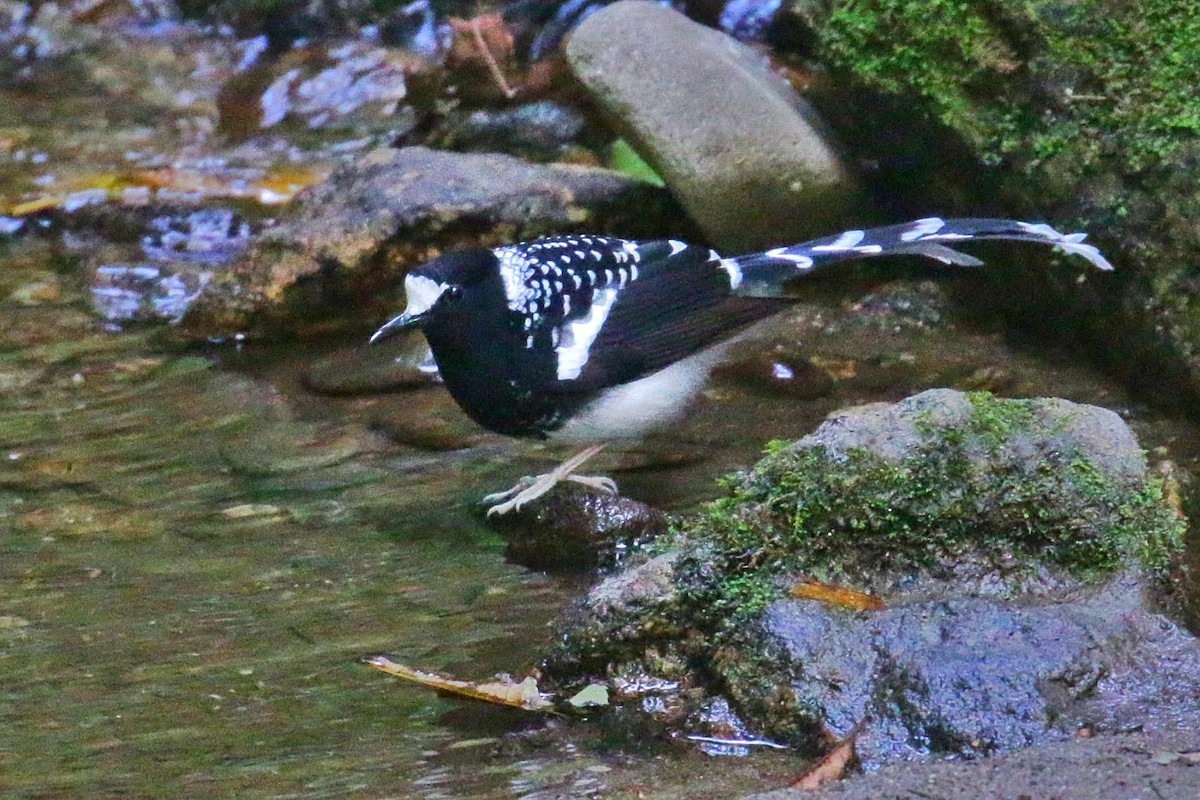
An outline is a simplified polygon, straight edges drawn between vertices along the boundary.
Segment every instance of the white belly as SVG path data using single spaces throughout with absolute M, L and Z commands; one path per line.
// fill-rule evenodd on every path
M 674 422 L 682 416 L 693 399 L 703 388 L 713 367 L 719 363 L 727 350 L 739 336 L 699 352 L 650 375 L 610 389 L 586 406 L 561 428 L 548 436 L 552 441 L 574 443 L 601 442 L 625 439 L 640 439 L 651 430 Z

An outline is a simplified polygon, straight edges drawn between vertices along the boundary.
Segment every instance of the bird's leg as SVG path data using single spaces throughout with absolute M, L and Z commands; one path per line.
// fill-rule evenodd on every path
M 588 486 L 610 494 L 617 494 L 617 484 L 610 478 L 599 476 L 588 476 L 574 475 L 574 471 L 603 449 L 603 445 L 593 445 L 561 463 L 551 472 L 534 477 L 525 477 L 514 486 L 506 491 L 490 494 L 483 498 L 483 504 L 497 503 L 488 508 L 486 516 L 501 515 L 513 510 L 518 510 L 524 505 L 542 496 L 562 480 L 568 480 Z

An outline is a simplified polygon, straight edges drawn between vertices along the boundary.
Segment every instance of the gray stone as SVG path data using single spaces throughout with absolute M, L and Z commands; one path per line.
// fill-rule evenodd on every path
M 544 663 L 548 677 L 577 683 L 599 674 L 655 673 L 654 662 L 690 665 L 682 677 L 716 686 L 757 735 L 815 750 L 868 721 L 858 740 L 858 756 L 867 767 L 929 757 L 988 755 L 1068 739 L 1081 730 L 1098 734 L 1200 724 L 1200 644 L 1147 602 L 1161 585 L 1155 573 L 1178 555 L 1181 520 L 1159 494 L 1143 453 L 1123 421 L 1110 411 L 1054 398 L 1005 400 L 942 389 L 844 412 L 788 448 L 776 449 L 735 481 L 731 495 L 675 526 L 672 562 L 643 575 L 649 564 L 615 575 L 596 588 L 579 607 L 558 649 Z M 887 606 L 867 613 L 830 602 L 794 599 L 790 588 L 815 578 L 873 594 Z
M 984 755 L 1069 738 L 1079 729 L 1122 730 L 1131 725 L 1146 728 L 1190 722 L 1200 726 L 1200 645 L 1173 625 L 1141 608 L 1135 582 L 1115 581 L 1104 589 L 1062 602 L 1004 602 L 992 598 L 956 597 L 897 605 L 870 615 L 851 614 L 808 601 L 781 600 L 768 608 L 764 623 L 769 636 L 785 650 L 796 694 L 820 705 L 828 727 L 837 735 L 847 735 L 860 719 L 871 719 L 857 741 L 857 754 L 868 769 L 891 761 L 916 759 L 932 754 Z M 1145 657 L 1152 655 L 1182 670 L 1145 669 Z
M 1011 425 L 1004 433 L 1002 453 L 985 453 L 973 448 L 971 454 L 975 462 L 994 461 L 999 458 L 1012 462 L 1025 462 L 1030 469 L 1037 469 L 1041 453 L 1068 453 L 1084 457 L 1100 472 L 1126 485 L 1144 478 L 1146 471 L 1145 456 L 1128 426 L 1115 412 L 1097 406 L 1080 404 L 1058 398 L 1041 398 L 1023 402 L 1029 415 L 1022 425 Z M 855 449 L 865 449 L 888 460 L 897 461 L 917 455 L 919 449 L 930 443 L 930 428 L 964 428 L 978 411 L 967 395 L 952 389 L 932 389 L 891 404 L 882 404 L 839 412 L 814 432 L 790 446 L 796 451 L 822 445 L 835 455 Z
M 394 307 L 395 297 L 379 288 L 396 282 L 406 268 L 439 255 L 444 250 L 509 243 L 552 233 L 585 231 L 643 237 L 671 232 L 669 220 L 679 217 L 666 191 L 607 170 L 561 164 L 534 165 L 506 155 L 454 153 L 413 147 L 400 149 L 383 148 L 335 171 L 325 182 L 302 193 L 286 220 L 265 232 L 233 268 L 216 275 L 181 323 L 185 333 L 195 337 L 210 337 L 286 324 L 287 318 L 319 309 L 327 293 L 321 286 L 331 284 L 338 294 L 359 295 L 358 314 L 379 320 Z
M 799 241 L 843 227 L 848 208 L 857 200 L 857 192 L 837 156 L 822 122 L 784 79 L 770 72 L 764 58 L 726 35 L 693 22 L 677 12 L 652 3 L 623 0 L 590 15 L 577 29 L 565 48 L 569 64 L 592 96 L 613 118 L 716 246 L 738 253 Z

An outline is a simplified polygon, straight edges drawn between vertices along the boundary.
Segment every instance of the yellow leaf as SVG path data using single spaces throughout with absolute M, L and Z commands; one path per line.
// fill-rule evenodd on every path
M 536 680 L 531 676 L 519 682 L 510 679 L 484 683 L 478 683 L 456 679 L 441 674 L 415 669 L 396 662 L 383 654 L 363 658 L 361 662 L 391 675 L 427 686 L 441 692 L 475 700 L 533 711 L 546 709 L 552 706 L 551 696 L 539 692 Z
M 886 608 L 885 604 L 876 597 L 852 589 L 811 581 L 805 581 L 793 585 L 788 592 L 792 598 L 815 600 L 853 610 L 866 611 L 880 611 Z

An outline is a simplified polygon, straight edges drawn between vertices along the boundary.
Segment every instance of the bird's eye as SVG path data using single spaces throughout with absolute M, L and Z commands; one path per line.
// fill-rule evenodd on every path
M 463 295 L 463 290 L 460 285 L 450 284 L 444 291 L 442 296 L 447 300 L 452 302 L 460 300 Z

